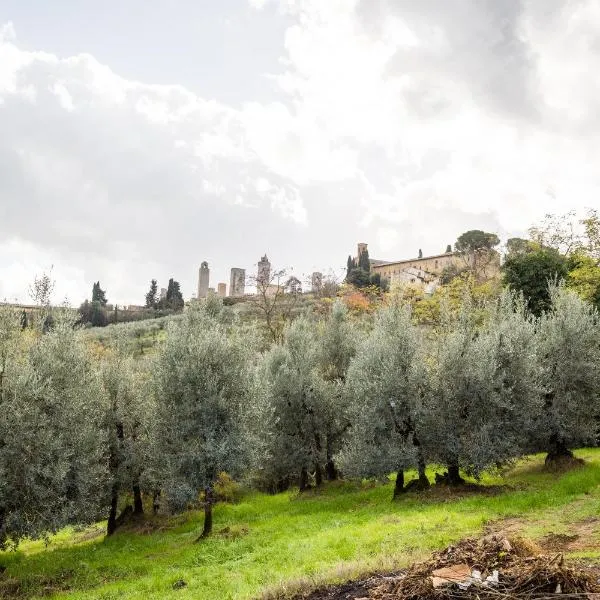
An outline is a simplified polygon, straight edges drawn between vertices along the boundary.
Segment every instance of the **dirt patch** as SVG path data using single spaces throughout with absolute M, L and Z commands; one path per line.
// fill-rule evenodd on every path
M 541 538 L 540 543 L 546 551 L 561 552 L 568 550 L 575 541 L 579 540 L 579 536 L 577 534 L 573 535 L 551 533 Z
M 569 524 L 569 533 L 557 533 L 551 532 L 538 541 L 546 551 L 563 552 L 573 552 L 594 549 L 598 548 L 597 536 L 600 531 L 600 519 L 594 517 L 590 517 L 581 521 Z
M 575 564 L 567 564 L 561 554 L 543 554 L 535 543 L 516 537 L 510 539 L 493 536 L 487 536 L 480 539 L 466 539 L 439 552 L 433 554 L 430 560 L 415 564 L 404 573 L 385 580 L 374 578 L 321 589 L 295 597 L 295 600 L 437 600 L 451 599 L 545 598 L 559 594 L 573 598 L 600 597 L 600 587 L 597 570 Z
M 525 525 L 525 521 L 521 518 L 513 517 L 506 518 L 488 522 L 484 528 L 484 535 L 488 536 L 492 535 L 509 538 L 521 533 Z
M 466 497 L 477 496 L 494 496 L 514 490 L 510 486 L 500 485 L 481 485 L 473 483 L 466 483 L 457 485 L 435 484 L 424 490 L 420 491 L 410 492 L 400 495 L 397 499 L 418 497 L 424 500 L 430 500 L 438 502 L 452 502 Z
M 390 573 L 385 575 L 378 575 L 362 580 L 350 582 L 336 586 L 329 586 L 320 588 L 304 595 L 296 596 L 295 599 L 310 600 L 357 600 L 369 598 L 370 590 L 376 589 L 383 585 L 396 581 L 403 577 L 404 573 Z

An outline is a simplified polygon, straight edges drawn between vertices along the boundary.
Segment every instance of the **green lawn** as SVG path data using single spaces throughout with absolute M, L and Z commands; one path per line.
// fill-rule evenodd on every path
M 507 518 L 527 535 L 537 539 L 550 532 L 566 533 L 587 522 L 587 545 L 577 555 L 600 557 L 600 539 L 589 525 L 600 512 L 600 449 L 578 451 L 578 455 L 586 460 L 586 466 L 561 476 L 541 472 L 541 456 L 524 461 L 501 478 L 487 476 L 482 483 L 508 486 L 497 494 L 480 494 L 457 497 L 433 491 L 421 496 L 407 496 L 392 504 L 392 484 L 373 486 L 347 483 L 328 486 L 322 491 L 301 496 L 294 492 L 271 496 L 255 493 L 246 495 L 239 505 L 218 505 L 215 511 L 215 532 L 212 539 L 194 544 L 203 520 L 197 513 L 153 522 L 144 533 L 122 532 L 107 540 L 92 529 L 85 532 L 62 531 L 47 549 L 40 541 L 23 544 L 17 552 L 0 553 L 0 563 L 8 568 L 0 577 L 0 597 L 94 599 L 205 599 L 256 598 L 270 590 L 292 588 L 307 582 L 340 580 L 378 568 L 390 569 L 409 562 L 466 535 L 479 534 L 491 522 Z M 172 589 L 178 579 L 187 582 L 183 589 Z

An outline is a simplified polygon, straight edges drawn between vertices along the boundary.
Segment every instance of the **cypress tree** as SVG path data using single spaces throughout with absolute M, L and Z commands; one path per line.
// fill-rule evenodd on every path
M 150 284 L 150 288 L 148 292 L 145 297 L 145 306 L 148 308 L 156 308 L 158 301 L 158 285 L 156 279 L 152 279 Z
M 91 299 L 92 303 L 96 302 L 100 304 L 103 308 L 107 303 L 106 295 L 105 291 L 101 289 L 99 280 L 93 284 L 92 297 Z

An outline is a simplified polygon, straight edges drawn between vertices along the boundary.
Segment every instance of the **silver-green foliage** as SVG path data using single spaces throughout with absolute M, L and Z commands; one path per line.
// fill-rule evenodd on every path
M 151 468 L 155 451 L 153 438 L 156 411 L 155 398 L 151 391 L 147 373 L 150 362 L 142 359 L 134 360 L 128 346 L 128 340 L 123 332 L 116 332 L 109 352 L 99 365 L 103 393 L 104 421 L 107 436 L 110 473 L 109 487 L 117 493 L 122 490 L 132 490 L 134 486 L 140 486 L 144 480 L 151 478 Z
M 539 440 L 550 453 L 563 454 L 574 445 L 592 442 L 597 432 L 597 418 L 600 406 L 600 322 L 598 314 L 591 305 L 583 301 L 574 293 L 562 287 L 551 287 L 552 310 L 540 317 L 539 326 L 539 357 L 542 374 L 542 405 L 537 430 Z
M 361 337 L 356 327 L 350 322 L 347 309 L 341 301 L 336 301 L 333 306 L 330 314 L 321 327 L 318 338 L 317 363 L 318 373 L 322 381 L 320 387 L 323 395 L 321 409 L 324 429 L 327 475 L 330 479 L 336 476 L 336 470 L 333 461 L 334 455 L 340 450 L 344 437 L 350 426 L 348 411 L 348 395 L 346 391 L 346 380 L 349 367 L 356 353 Z
M 442 329 L 433 341 L 433 355 L 429 363 L 431 375 L 431 394 L 427 414 L 427 428 L 428 444 L 436 460 L 453 468 L 458 466 L 475 475 L 488 468 L 518 455 L 525 444 L 524 434 L 531 426 L 531 419 L 536 402 L 538 387 L 534 322 L 527 314 L 521 300 L 505 292 L 494 306 L 490 308 L 483 324 L 478 323 L 479 312 L 474 310 L 467 297 L 457 318 L 448 317 Z
M 372 332 L 360 347 L 349 368 L 347 380 L 347 393 L 350 399 L 349 418 L 351 424 L 346 445 L 340 455 L 340 462 L 345 473 L 366 477 L 382 476 L 417 465 L 417 448 L 414 443 L 415 432 L 420 429 L 424 378 L 420 353 L 421 341 L 419 333 L 412 323 L 409 309 L 397 302 L 379 312 Z
M 160 476 L 170 504 L 173 509 L 179 510 L 196 500 L 200 491 L 212 485 L 219 472 L 226 471 L 234 476 L 245 468 L 247 460 L 247 438 L 242 417 L 249 387 L 249 365 L 252 348 L 249 337 L 228 331 L 205 306 L 198 304 L 190 307 L 181 320 L 169 323 L 166 341 L 160 346 L 153 368 L 153 382 L 157 406 L 157 444 Z
M 318 348 L 315 326 L 307 317 L 300 317 L 285 329 L 282 345 L 274 345 L 265 356 L 257 372 L 258 381 L 256 385 L 257 392 L 255 401 L 259 406 L 259 436 L 264 454 L 260 467 L 266 478 L 280 478 L 295 476 L 305 479 L 308 471 L 325 463 L 324 424 L 322 409 L 323 396 L 322 381 L 317 371 L 318 359 Z
M 16 542 L 24 536 L 37 537 L 56 530 L 67 523 L 88 522 L 98 516 L 106 481 L 106 465 L 101 451 L 105 448 L 99 403 L 100 391 L 93 367 L 80 333 L 74 329 L 74 320 L 68 310 L 55 311 L 53 329 L 34 340 L 18 365 L 18 371 L 5 383 L 0 414 L 0 540 Z

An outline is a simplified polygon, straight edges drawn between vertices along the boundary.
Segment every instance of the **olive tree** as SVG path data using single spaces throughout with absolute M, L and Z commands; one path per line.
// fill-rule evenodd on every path
M 102 451 L 105 446 L 101 424 L 101 412 L 97 403 L 100 393 L 97 378 L 80 332 L 74 330 L 74 319 L 67 310 L 56 310 L 53 326 L 49 332 L 35 338 L 15 370 L 5 382 L 0 415 L 0 543 L 11 541 L 14 545 L 23 537 L 38 537 L 54 531 L 68 523 L 85 523 L 97 518 L 105 501 L 106 465 Z
M 351 424 L 346 444 L 339 457 L 345 473 L 366 477 L 386 476 L 393 471 L 397 472 L 394 498 L 404 490 L 404 470 L 417 466 L 419 473 L 419 486 L 423 487 L 429 485 L 425 474 L 426 450 L 422 444 L 421 429 L 424 395 L 428 393 L 420 350 L 422 341 L 416 327 L 412 324 L 409 308 L 397 302 L 379 312 L 372 332 L 360 347 L 348 370 L 347 389 L 350 399 L 349 416 Z
M 242 413 L 248 388 L 249 358 L 249 343 L 246 337 L 230 333 L 201 305 L 194 305 L 187 310 L 179 321 L 171 323 L 167 330 L 167 339 L 159 348 L 154 367 L 154 389 L 157 405 L 157 445 L 160 476 L 171 507 L 176 510 L 182 510 L 197 500 L 199 493 L 204 492 L 205 519 L 202 537 L 208 536 L 212 528 L 213 485 L 219 473 L 224 470 L 235 476 L 243 471 L 247 463 L 246 436 Z
M 260 407 L 259 437 L 264 450 L 262 469 L 271 477 L 284 482 L 292 478 L 298 478 L 301 492 L 309 487 L 309 473 L 314 470 L 317 485 L 322 481 L 322 465 L 325 459 L 325 431 L 322 407 L 324 394 L 322 387 L 322 380 L 317 373 L 318 348 L 314 325 L 305 317 L 300 317 L 285 329 L 283 344 L 274 346 L 266 354 L 258 370 L 257 395 L 255 401 Z
M 0 305 L 0 411 L 4 409 L 2 407 L 5 394 L 10 387 L 10 379 L 15 376 L 18 371 L 17 362 L 22 339 L 21 330 L 21 316 L 18 311 L 7 305 Z
M 597 311 L 574 293 L 562 287 L 553 286 L 550 291 L 552 303 L 551 309 L 540 317 L 538 334 L 539 356 L 542 374 L 542 402 L 537 431 L 540 441 L 548 452 L 546 461 L 550 463 L 561 458 L 573 456 L 570 449 L 576 445 L 591 442 L 596 434 L 596 420 L 600 403 L 600 323 Z
M 349 321 L 346 307 L 339 299 L 333 306 L 330 314 L 323 324 L 318 338 L 317 361 L 318 372 L 323 381 L 321 387 L 323 393 L 322 406 L 325 446 L 325 472 L 328 479 L 333 480 L 337 478 L 338 474 L 334 460 L 334 456 L 341 448 L 343 438 L 350 425 L 346 408 L 347 395 L 345 391 L 345 386 L 348 368 L 352 359 L 355 355 L 359 337 L 359 331 Z
M 104 423 L 106 430 L 108 461 L 109 468 L 110 506 L 107 524 L 107 535 L 113 534 L 118 526 L 117 511 L 120 494 L 125 490 L 130 490 L 133 495 L 133 514 L 138 515 L 143 514 L 142 489 L 142 479 L 153 455 L 153 423 L 155 415 L 155 404 L 145 375 L 140 366 L 140 361 L 136 362 L 126 348 L 126 340 L 122 339 L 123 335 L 117 335 L 107 355 L 100 365 L 100 373 L 104 398 Z
M 506 291 L 480 323 L 480 311 L 475 310 L 469 297 L 465 298 L 460 313 L 454 318 L 446 315 L 443 326 L 433 343 L 433 355 L 430 363 L 432 390 L 431 403 L 427 411 L 427 430 L 435 460 L 448 467 L 447 481 L 452 484 L 461 483 L 460 466 L 468 473 L 476 476 L 484 470 L 497 465 L 519 454 L 523 447 L 523 434 L 531 424 L 532 407 L 536 399 L 535 327 L 520 298 Z

